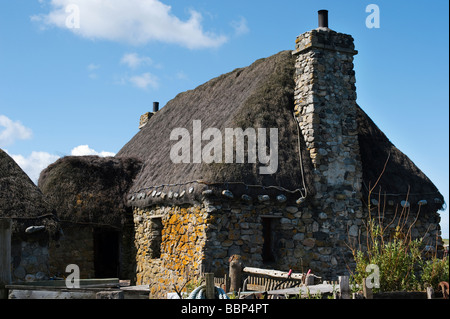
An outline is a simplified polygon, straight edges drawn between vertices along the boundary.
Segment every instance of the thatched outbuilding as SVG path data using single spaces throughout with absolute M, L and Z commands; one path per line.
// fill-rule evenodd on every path
M 86 278 L 118 277 L 129 272 L 132 235 L 133 227 L 131 209 L 125 205 L 125 197 L 132 180 L 140 166 L 139 161 L 133 159 L 91 156 L 68 156 L 58 160 L 43 171 L 39 179 L 39 186 L 47 196 L 49 202 L 56 211 L 64 234 L 59 241 L 53 243 L 50 248 L 51 256 L 51 267 L 53 272 L 59 274 L 64 273 L 67 264 L 76 264 L 80 267 L 81 277 Z
M 53 209 L 49 206 L 42 193 L 26 174 L 6 152 L 0 149 L 0 219 L 10 219 L 12 224 L 11 231 L 11 244 L 12 280 L 15 282 L 28 280 L 43 279 L 49 276 L 48 259 L 49 258 L 48 249 L 49 242 L 57 238 L 59 234 L 59 224 Z

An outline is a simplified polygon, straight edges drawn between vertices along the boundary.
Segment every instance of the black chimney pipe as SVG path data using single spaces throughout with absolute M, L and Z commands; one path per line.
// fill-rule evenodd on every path
M 319 27 L 328 28 L 328 10 L 320 10 L 318 11 Z
M 153 112 L 156 113 L 159 109 L 159 102 L 153 102 Z

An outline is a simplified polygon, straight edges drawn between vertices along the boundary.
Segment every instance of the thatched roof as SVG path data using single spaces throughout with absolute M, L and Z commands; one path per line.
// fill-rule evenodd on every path
M 426 212 L 434 212 L 442 208 L 444 204 L 444 199 L 436 187 L 430 180 L 408 157 L 392 144 L 386 136 L 375 124 L 362 109 L 358 107 L 357 124 L 358 122 L 358 137 L 360 148 L 361 158 L 363 169 L 363 201 L 368 202 L 369 189 L 373 189 L 370 199 L 375 199 L 381 203 L 386 203 L 391 200 L 396 206 L 403 201 L 408 201 L 413 212 L 417 212 L 419 201 L 426 201 L 426 205 L 421 206 L 421 211 Z M 398 206 L 400 210 L 403 208 Z
M 45 200 L 44 196 L 38 188 L 17 164 L 7 153 L 0 149 L 0 218 L 11 218 L 13 222 L 13 233 L 20 236 L 24 235 L 24 231 L 31 226 L 45 226 L 45 230 L 52 235 L 56 234 L 59 230 L 58 222 L 51 208 Z
M 150 196 L 155 190 L 169 196 L 170 193 L 186 194 L 176 202 L 190 201 L 207 187 L 216 191 L 227 189 L 240 196 L 244 192 L 251 195 L 260 194 L 279 194 L 283 192 L 278 189 L 262 187 L 282 187 L 293 192 L 285 195 L 298 199 L 304 191 L 303 186 L 298 145 L 300 132 L 293 116 L 294 76 L 294 60 L 290 51 L 284 51 L 265 59 L 260 59 L 248 67 L 238 69 L 213 79 L 193 90 L 179 94 L 149 120 L 148 124 L 131 139 L 119 152 L 116 157 L 123 157 L 135 156 L 143 161 L 144 165 L 132 187 L 132 191 L 137 193 L 132 204 L 142 206 L 164 200 L 161 196 Z M 170 158 L 170 149 L 177 141 L 170 141 L 169 137 L 173 128 L 187 128 L 192 138 L 193 120 L 201 120 L 202 131 L 208 128 L 217 128 L 223 133 L 226 128 L 278 128 L 279 148 L 278 152 L 279 160 L 277 174 L 267 175 L 258 174 L 260 163 L 250 164 L 246 160 L 246 164 L 206 163 L 174 164 Z M 304 171 L 306 172 L 306 183 L 309 193 L 313 193 L 311 167 L 305 147 L 302 145 Z M 212 185 L 207 186 L 202 183 L 188 183 L 200 180 Z M 174 186 L 154 187 L 168 184 L 183 184 Z M 194 187 L 194 193 L 189 192 L 190 187 Z M 304 144 L 302 136 L 299 140 Z M 204 140 L 203 146 L 209 142 Z
M 118 153 L 117 157 L 136 157 L 142 160 L 143 166 L 130 190 L 129 204 L 140 207 L 166 201 L 177 203 L 190 201 L 199 196 L 203 190 L 208 189 L 220 194 L 221 190 L 229 189 L 235 196 L 263 194 L 275 195 L 282 193 L 287 196 L 296 199 L 306 192 L 310 195 L 314 193 L 312 166 L 296 121 L 292 115 L 294 103 L 294 59 L 289 51 L 283 51 L 270 57 L 258 60 L 246 68 L 240 68 L 211 80 L 195 89 L 179 94 L 149 120 L 148 124 L 133 137 Z M 186 128 L 192 137 L 194 120 L 201 120 L 202 131 L 210 127 L 217 128 L 223 133 L 225 128 L 278 128 L 279 140 L 279 162 L 276 174 L 270 175 L 258 174 L 259 163 L 253 164 L 200 163 L 174 164 L 170 158 L 170 149 L 177 142 L 168 140 L 173 128 Z M 400 201 L 406 198 L 409 186 L 410 200 L 413 204 L 419 200 L 427 200 L 426 210 L 436 210 L 442 207 L 443 198 L 431 181 L 424 175 L 410 159 L 395 147 L 358 106 L 358 133 L 363 165 L 364 192 L 377 181 L 389 153 L 390 158 L 385 172 L 376 190 L 390 194 Z M 283 188 L 292 192 L 282 192 Z
M 58 217 L 62 222 L 89 224 L 121 228 L 131 213 L 124 204 L 124 197 L 127 192 L 136 173 L 140 167 L 139 161 L 131 158 L 122 158 L 90 156 L 68 156 L 58 160 L 41 172 L 38 184 L 42 191 L 47 197 L 50 204 L 56 209 Z

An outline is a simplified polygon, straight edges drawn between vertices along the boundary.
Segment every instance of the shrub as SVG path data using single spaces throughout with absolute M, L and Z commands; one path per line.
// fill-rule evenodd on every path
M 421 267 L 422 272 L 421 277 L 421 281 L 424 285 L 428 284 L 437 291 L 439 282 L 444 281 L 449 282 L 449 260 L 448 256 L 443 256 L 445 258 L 441 259 L 434 257 L 430 260 L 422 262 Z
M 397 232 L 395 237 L 391 240 L 385 242 L 383 237 L 384 233 L 383 227 L 376 224 L 373 219 L 369 219 L 367 231 L 369 237 L 367 241 L 367 250 L 363 251 L 360 249 L 352 249 L 353 255 L 356 263 L 356 267 L 352 277 L 354 283 L 362 287 L 365 277 L 367 277 L 366 267 L 371 264 L 377 265 L 379 269 L 380 287 L 374 288 L 374 292 L 383 291 L 408 291 L 415 290 L 419 283 L 416 273 L 417 266 L 421 259 L 421 240 L 412 240 L 407 236 L 403 236 L 403 233 Z

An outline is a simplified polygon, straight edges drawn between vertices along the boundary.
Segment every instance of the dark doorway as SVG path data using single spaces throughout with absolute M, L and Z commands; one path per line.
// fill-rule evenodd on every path
M 263 237 L 264 241 L 262 251 L 262 258 L 264 263 L 268 263 L 276 261 L 275 260 L 274 252 L 273 250 L 274 246 L 273 242 L 274 242 L 273 234 L 274 222 L 274 218 L 262 218 L 262 222 L 263 230 L 262 228 Z
M 95 278 L 115 278 L 119 277 L 119 231 L 107 230 L 98 228 L 94 230 L 94 256 Z

